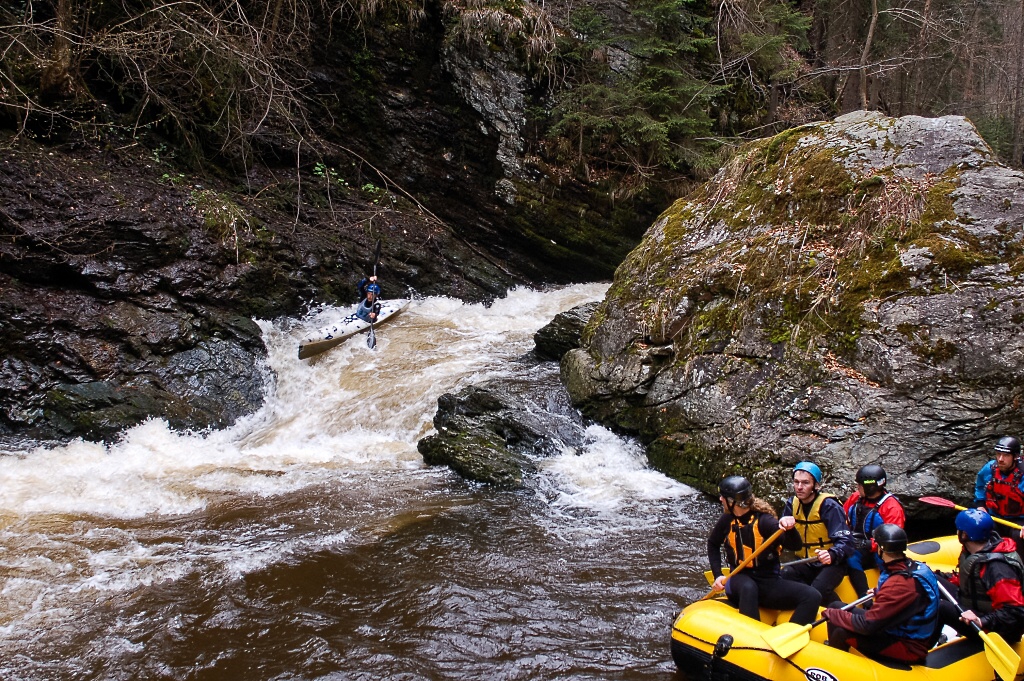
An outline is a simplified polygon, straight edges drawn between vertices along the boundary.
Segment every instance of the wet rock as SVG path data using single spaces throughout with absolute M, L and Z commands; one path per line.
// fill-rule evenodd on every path
M 859 111 L 829 122 L 805 126 L 749 146 L 710 182 L 663 213 L 621 267 L 580 348 L 562 358 L 562 376 L 575 403 L 588 415 L 644 439 L 652 466 L 712 493 L 723 474 L 748 472 L 761 495 L 785 494 L 792 464 L 812 459 L 824 469 L 834 492 L 851 492 L 855 471 L 865 463 L 880 462 L 889 474 L 889 487 L 908 501 L 933 493 L 966 502 L 972 497 L 974 477 L 998 436 L 1024 432 L 1024 262 L 1019 254 L 1024 243 L 1024 173 L 1000 166 L 966 118 L 891 118 Z
M 498 379 L 465 388 L 454 394 L 446 393 L 438 399 L 438 410 L 433 422 L 437 433 L 419 440 L 418 449 L 428 465 L 446 465 L 466 479 L 506 487 L 519 487 L 527 475 L 536 470 L 537 460 L 579 445 L 583 435 L 582 420 L 570 404 L 567 394 L 558 381 L 557 369 L 534 366 L 524 368 L 523 375 L 516 379 Z
M 536 354 L 540 359 L 555 360 L 560 360 L 565 353 L 580 346 L 582 331 L 599 305 L 596 301 L 579 305 L 556 315 L 550 322 L 535 333 L 534 337 Z
M 293 209 L 288 216 L 209 184 L 186 183 L 167 166 L 156 166 L 137 141 L 126 142 L 117 158 L 86 146 L 73 154 L 66 148 L 42 147 L 24 136 L 6 142 L 0 171 L 0 295 L 0 443 L 116 438 L 121 431 L 149 418 L 165 418 L 174 428 L 195 429 L 226 426 L 261 406 L 266 379 L 261 331 L 253 320 L 303 314 L 312 302 L 352 303 L 352 285 L 364 271 L 372 244 L 356 220 L 350 233 L 338 227 L 338 213 L 319 218 L 315 207 L 304 205 L 299 223 Z M 396 294 L 415 284 L 420 292 L 484 299 L 502 292 L 513 282 L 508 275 L 434 223 L 420 230 L 396 213 L 384 232 L 386 289 Z M 253 184 L 270 188 L 274 181 L 254 166 Z

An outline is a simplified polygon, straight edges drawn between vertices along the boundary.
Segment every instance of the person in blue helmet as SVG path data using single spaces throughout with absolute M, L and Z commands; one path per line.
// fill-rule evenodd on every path
M 1003 538 L 996 532 L 993 518 L 983 510 L 972 508 L 960 512 L 956 519 L 957 535 L 962 547 L 957 570 L 947 578 L 940 574 L 940 580 L 959 602 L 964 612 L 947 600 L 940 604 L 940 621 L 963 635 L 978 638 L 972 623 L 988 633 L 997 633 L 1009 643 L 1019 641 L 1024 633 L 1024 595 L 1021 588 L 1024 583 L 1024 564 L 1017 553 L 1015 542 L 1010 538 Z
M 793 550 L 797 559 L 817 558 L 812 562 L 789 566 L 782 570 L 783 577 L 808 584 L 820 592 L 823 604 L 835 600 L 835 589 L 847 573 L 847 560 L 856 550 L 841 502 L 833 494 L 821 492 L 822 470 L 811 461 L 801 461 L 794 466 L 792 482 L 794 494 L 786 503 L 778 525 L 787 531 L 783 536 L 783 547 Z
M 363 296 L 362 300 L 357 306 L 355 312 L 356 316 L 367 322 L 372 323 L 376 321 L 381 309 L 381 305 L 379 301 L 380 287 L 376 282 L 376 277 L 370 277 L 360 282 L 359 288 Z
M 380 291 L 376 274 L 371 276 L 363 277 L 357 284 L 357 293 L 360 301 L 365 300 L 367 288 L 372 285 L 376 285 L 378 287 L 377 292 L 379 295 Z

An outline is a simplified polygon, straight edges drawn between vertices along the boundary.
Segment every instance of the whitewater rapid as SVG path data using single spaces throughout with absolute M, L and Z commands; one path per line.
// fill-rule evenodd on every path
M 311 360 L 296 359 L 298 339 L 348 312 L 327 306 L 297 320 L 259 321 L 268 351 L 266 366 L 253 367 L 266 378 L 266 400 L 262 409 L 221 431 L 177 432 L 157 418 L 130 429 L 111 445 L 76 441 L 63 446 L 0 453 L 0 678 L 65 678 L 69 663 L 81 678 L 115 678 L 114 669 L 139 672 L 139 665 L 162 653 L 150 643 L 158 633 L 188 626 L 191 609 L 219 611 L 215 599 L 248 578 L 327 552 L 333 556 L 381 542 L 414 526 L 503 494 L 463 482 L 445 468 L 426 467 L 416 449 L 417 441 L 431 432 L 437 397 L 472 383 L 523 373 L 521 358 L 533 348 L 533 334 L 561 310 L 603 297 L 607 284 L 585 284 L 547 291 L 517 289 L 488 306 L 438 297 L 414 300 L 407 310 L 377 329 L 377 348 L 371 351 L 360 335 Z M 541 471 L 528 490 L 531 525 L 545 535 L 581 548 L 661 526 L 669 538 L 675 524 L 688 525 L 695 491 L 648 469 L 641 446 L 596 425 L 588 427 L 584 447 L 541 462 Z M 167 678 L 198 678 L 195 674 L 168 663 Z M 198 593 L 179 602 L 168 596 L 187 584 Z M 271 678 L 258 674 L 237 678 Z

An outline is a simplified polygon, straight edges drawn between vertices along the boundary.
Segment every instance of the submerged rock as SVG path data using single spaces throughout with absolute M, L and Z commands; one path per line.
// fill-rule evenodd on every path
M 926 493 L 970 500 L 975 475 L 999 435 L 1022 433 L 1024 367 L 1024 174 L 999 165 L 970 122 L 961 117 L 896 119 L 858 111 L 829 122 L 804 126 L 746 146 L 714 179 L 664 212 L 617 272 L 612 287 L 584 333 L 582 348 L 569 351 L 562 360 L 562 376 L 572 397 L 587 415 L 642 437 L 654 467 L 710 492 L 725 473 L 749 473 L 761 494 L 784 492 L 794 462 L 811 458 L 824 468 L 834 491 L 850 491 L 858 466 L 880 462 L 889 473 L 890 488 L 910 500 Z
M 559 382 L 557 369 L 541 365 L 526 369 L 515 379 L 497 379 L 462 389 L 456 394 L 447 393 L 438 398 L 438 410 L 433 421 L 437 432 L 420 440 L 417 448 L 428 465 L 446 465 L 466 479 L 506 487 L 519 487 L 528 473 L 534 472 L 539 458 L 563 452 L 568 447 L 578 446 L 583 438 L 582 418 L 569 402 L 568 395 Z

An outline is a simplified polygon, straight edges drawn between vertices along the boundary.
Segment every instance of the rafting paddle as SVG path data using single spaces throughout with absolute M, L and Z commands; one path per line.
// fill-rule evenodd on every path
M 933 505 L 956 509 L 961 511 L 970 509 L 966 507 L 958 505 L 951 501 L 940 497 L 928 496 L 918 498 L 921 502 Z M 992 518 L 994 522 L 1019 530 L 1024 529 L 1021 525 L 1013 523 L 993 515 Z
M 816 555 L 807 558 L 799 559 L 780 564 L 780 568 L 785 568 L 804 564 L 813 563 L 819 560 Z M 714 583 L 714 578 L 712 572 L 709 570 L 704 570 L 705 577 L 709 583 Z
M 783 658 L 787 658 L 806 647 L 810 642 L 810 632 L 812 628 L 825 622 L 826 618 L 821 618 L 810 624 L 801 625 L 791 622 L 786 622 L 778 625 L 767 631 L 762 633 L 762 638 L 776 654 Z M 841 610 L 848 610 L 873 598 L 873 594 L 869 594 L 854 601 L 842 607 Z
M 711 588 L 713 590 L 700 599 L 705 600 L 724 590 L 724 585 L 734 576 L 746 567 L 761 553 L 781 536 L 785 530 L 780 527 L 776 532 L 771 535 L 747 557 L 733 570 L 728 575 L 722 589 Z
M 986 658 L 998 676 L 1005 681 L 1011 681 L 1015 678 L 1020 661 L 1020 657 L 998 633 L 988 633 L 982 630 L 973 620 L 971 624 L 981 638 L 985 645 Z M 962 615 L 964 610 L 959 603 L 946 589 L 942 584 L 938 582 L 938 587 L 944 596 L 955 605 Z

